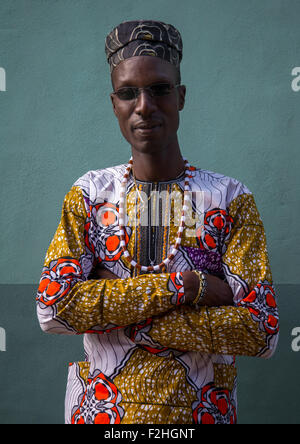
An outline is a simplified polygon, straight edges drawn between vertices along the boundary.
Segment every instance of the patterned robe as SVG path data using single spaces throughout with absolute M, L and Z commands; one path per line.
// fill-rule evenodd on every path
M 178 254 L 161 273 L 137 274 L 125 259 L 120 243 L 118 223 L 120 196 L 120 186 L 127 164 L 89 172 L 77 181 L 65 198 L 60 223 L 47 253 L 37 295 L 37 313 L 42 330 L 48 333 L 63 334 L 84 334 L 85 361 L 70 363 L 69 368 L 65 406 L 65 422 L 75 424 L 95 423 L 118 424 L 178 424 L 237 423 L 237 373 L 234 356 L 239 355 L 268 358 L 275 352 L 279 329 L 277 305 L 268 258 L 264 228 L 251 192 L 239 181 L 213 172 L 190 167 L 190 180 L 192 203 L 190 214 L 195 222 L 185 229 Z M 135 260 L 143 265 L 158 264 L 170 254 L 176 242 L 178 226 L 176 199 L 182 199 L 184 191 L 184 176 L 171 181 L 153 184 L 129 179 L 127 190 L 126 242 L 128 251 Z M 195 269 L 202 270 L 222 278 L 231 286 L 234 296 L 234 306 L 195 309 L 186 303 L 182 272 Z M 141 224 L 141 190 L 149 196 L 153 190 L 161 192 L 155 204 L 152 199 L 142 205 L 154 205 L 147 224 Z M 100 263 L 119 277 L 112 280 L 93 278 L 93 269 Z M 173 191 L 175 199 L 169 199 Z

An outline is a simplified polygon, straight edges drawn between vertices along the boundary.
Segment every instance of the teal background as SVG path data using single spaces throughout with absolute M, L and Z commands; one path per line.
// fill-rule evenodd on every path
M 282 329 L 280 346 L 275 357 L 269 361 L 240 358 L 240 420 L 246 422 L 298 422 L 297 399 L 299 392 L 296 375 L 299 370 L 300 355 L 290 350 L 290 330 L 299 324 L 299 236 L 300 94 L 291 90 L 292 69 L 300 64 L 299 50 L 300 32 L 300 0 L 151 0 L 117 0 L 109 2 L 98 0 L 0 0 L 0 66 L 6 69 L 7 92 L 0 92 L 0 199 L 1 207 L 0 234 L 0 327 L 7 329 L 7 351 L 0 353 L 0 422 L 62 422 L 65 381 L 64 365 L 69 360 L 82 359 L 81 338 L 49 337 L 40 331 L 35 317 L 34 294 L 47 248 L 58 224 L 63 197 L 77 178 L 87 171 L 127 162 L 131 150 L 122 137 L 112 111 L 109 96 L 111 89 L 108 66 L 104 54 L 104 39 L 108 32 L 121 21 L 144 18 L 161 20 L 176 25 L 181 32 L 184 44 L 182 79 L 187 88 L 187 103 L 182 113 L 179 137 L 183 154 L 195 165 L 234 177 L 245 183 L 254 194 L 266 231 L 274 282 L 279 288 Z M 286 403 L 285 409 L 277 407 L 284 394 Z

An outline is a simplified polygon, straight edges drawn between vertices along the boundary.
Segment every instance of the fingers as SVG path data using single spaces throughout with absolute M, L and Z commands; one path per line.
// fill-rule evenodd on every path
M 207 291 L 206 306 L 222 306 L 233 305 L 233 294 L 230 286 L 225 282 L 221 279 L 215 276 L 206 274 L 208 286 L 207 287 Z

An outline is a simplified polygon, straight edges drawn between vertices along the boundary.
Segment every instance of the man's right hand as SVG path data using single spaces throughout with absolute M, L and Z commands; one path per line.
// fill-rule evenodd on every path
M 225 306 L 229 306 L 233 305 L 233 294 L 230 286 L 225 282 L 221 279 L 217 277 L 212 275 L 206 274 L 207 286 L 206 293 L 203 299 L 198 304 L 202 306 L 214 307 Z M 196 273 L 191 271 L 183 272 L 183 280 L 187 302 L 192 303 L 195 299 L 198 293 L 199 285 L 199 279 Z

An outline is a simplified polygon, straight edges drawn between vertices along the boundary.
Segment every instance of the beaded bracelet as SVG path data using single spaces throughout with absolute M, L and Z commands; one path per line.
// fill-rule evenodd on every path
M 199 279 L 199 288 L 198 293 L 192 304 L 198 308 L 198 305 L 201 300 L 205 297 L 207 286 L 207 280 L 204 273 L 202 271 L 194 270 L 193 271 L 196 275 L 197 273 L 197 275 Z

